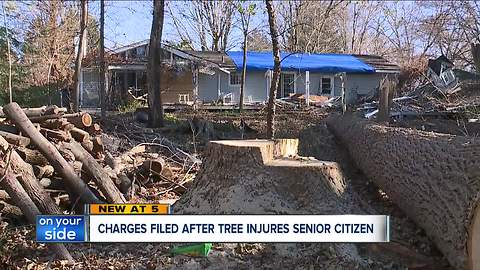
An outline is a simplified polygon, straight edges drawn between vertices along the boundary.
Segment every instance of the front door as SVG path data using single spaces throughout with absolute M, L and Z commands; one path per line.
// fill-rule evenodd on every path
M 295 94 L 295 73 L 291 72 L 293 73 L 281 73 L 279 85 L 280 87 L 277 92 L 277 98 L 287 97 L 291 94 Z

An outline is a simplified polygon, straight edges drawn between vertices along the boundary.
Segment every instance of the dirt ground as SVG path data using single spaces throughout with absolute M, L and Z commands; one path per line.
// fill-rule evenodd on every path
M 174 244 L 72 244 L 67 246 L 78 263 L 71 265 L 61 261 L 54 261 L 44 244 L 34 243 L 34 227 L 21 225 L 21 221 L 2 216 L 0 242 L 0 269 L 204 269 L 341 269 L 450 269 L 447 262 L 435 248 L 424 232 L 403 214 L 389 199 L 387 195 L 377 188 L 358 170 L 353 165 L 346 153 L 328 130 L 324 122 L 329 113 L 323 110 L 312 109 L 294 111 L 280 110 L 277 119 L 277 138 L 300 138 L 299 155 L 340 163 L 344 179 L 357 207 L 362 213 L 391 215 L 391 243 L 384 244 L 215 244 L 212 252 L 206 258 L 194 258 L 183 256 L 171 256 L 169 252 Z M 165 138 L 174 143 L 184 150 L 197 156 L 202 159 L 206 144 L 209 140 L 220 139 L 263 138 L 265 131 L 265 112 L 246 112 L 240 117 L 239 113 L 227 112 L 196 112 L 189 110 L 166 114 L 167 123 L 164 128 L 150 129 L 135 120 L 135 114 L 113 115 L 103 124 L 105 146 L 114 156 L 119 155 L 140 143 L 160 141 Z M 134 201 L 157 202 L 163 199 L 178 199 L 183 195 L 175 190 L 167 192 L 158 192 L 159 188 L 154 186 L 140 189 Z M 411 127 L 422 124 L 409 123 Z

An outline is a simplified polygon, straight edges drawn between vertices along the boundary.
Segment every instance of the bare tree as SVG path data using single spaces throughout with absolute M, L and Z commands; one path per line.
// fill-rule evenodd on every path
M 338 18 L 343 11 L 343 0 L 317 1 L 296 0 L 278 1 L 279 16 L 281 24 L 280 29 L 280 35 L 283 41 L 284 48 L 289 51 L 318 52 L 339 52 L 343 51 L 343 46 L 339 29 Z
M 73 78 L 74 82 L 74 86 L 72 95 L 73 97 L 73 102 L 71 102 L 70 109 L 76 112 L 80 111 L 79 110 L 80 94 L 80 77 L 82 65 L 82 60 L 84 56 L 83 53 L 86 46 L 87 36 L 86 28 L 87 24 L 88 8 L 87 0 L 81 0 L 80 3 L 81 10 L 80 21 L 80 29 L 76 56 L 75 65 L 75 70 Z
M 272 50 L 274 61 L 274 65 L 270 88 L 267 109 L 267 123 L 266 134 L 267 138 L 273 139 L 275 135 L 275 128 L 274 124 L 275 112 L 275 98 L 277 94 L 280 75 L 280 51 L 278 39 L 278 33 L 276 25 L 276 18 L 275 11 L 272 5 L 272 0 L 265 0 L 268 15 L 268 19 L 270 31 L 270 35 L 272 40 Z
M 3 13 L 4 25 L 5 37 L 7 44 L 8 64 L 9 69 L 8 76 L 8 85 L 9 101 L 11 104 L 13 100 L 12 97 L 12 56 L 11 47 L 10 36 L 8 27 L 7 22 L 7 16 L 6 12 L 5 3 L 2 4 Z
M 242 73 L 240 91 L 239 111 L 242 112 L 244 103 L 244 92 L 246 76 L 247 58 L 248 42 L 248 38 L 252 16 L 255 14 L 256 3 L 247 3 L 245 6 L 245 1 L 243 0 L 237 3 L 237 10 L 240 16 L 241 29 L 243 36 L 243 58 Z
M 253 29 L 249 34 L 247 38 L 247 40 L 248 48 L 253 51 L 270 51 L 272 47 L 271 42 L 267 33 L 261 29 Z
M 186 2 L 170 2 L 167 9 L 168 15 L 172 20 L 172 24 L 182 41 L 188 41 L 191 48 L 199 47 L 203 50 L 224 51 L 228 48 L 230 34 L 232 29 L 233 19 L 235 8 L 235 4 L 233 0 L 217 1 L 197 0 Z M 195 44 L 200 45 L 195 47 Z
M 161 97 L 161 80 L 160 82 L 161 74 L 161 42 L 164 17 L 164 8 L 165 4 L 164 0 L 154 0 L 153 15 L 152 25 L 150 37 L 149 47 L 147 79 L 148 81 L 148 101 L 150 112 L 149 122 L 151 127 L 159 127 L 163 126 L 164 119 L 163 108 Z
M 100 0 L 100 40 L 99 49 L 100 71 L 100 97 L 101 117 L 104 121 L 106 114 L 106 104 L 105 102 L 106 94 L 105 73 L 106 75 L 105 60 L 104 54 L 105 50 L 104 41 L 105 35 L 104 31 L 105 21 L 105 4 L 104 0 Z

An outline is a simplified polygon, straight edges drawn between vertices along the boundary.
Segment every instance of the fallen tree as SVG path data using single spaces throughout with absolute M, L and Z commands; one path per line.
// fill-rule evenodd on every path
M 410 129 L 387 127 L 347 115 L 342 117 L 338 116 L 329 118 L 327 124 L 336 137 L 344 144 L 358 167 L 374 182 L 413 220 L 422 227 L 453 266 L 459 269 L 480 269 L 480 210 L 479 206 L 480 192 L 480 140 L 474 138 L 435 133 L 424 132 Z

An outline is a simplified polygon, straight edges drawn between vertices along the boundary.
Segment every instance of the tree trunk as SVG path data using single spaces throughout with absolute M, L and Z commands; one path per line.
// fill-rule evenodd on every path
M 105 80 L 106 71 L 105 67 L 104 50 L 105 50 L 104 45 L 104 37 L 105 39 L 104 28 L 105 22 L 104 15 L 105 11 L 104 4 L 104 0 L 100 0 L 100 41 L 99 47 L 100 75 L 100 101 L 101 115 L 101 119 L 104 120 L 105 118 L 106 112 L 106 108 L 105 95 L 106 97 Z
M 31 165 L 38 165 L 42 166 L 47 165 L 49 164 L 48 160 L 42 155 L 42 153 L 37 150 L 26 148 L 17 148 L 16 150 L 21 158 L 26 162 Z
M 475 67 L 477 73 L 480 73 L 480 44 L 476 43 L 471 43 L 471 51 Z
M 11 144 L 16 146 L 25 147 L 29 145 L 30 143 L 30 139 L 26 137 L 3 131 L 0 131 L 0 136 L 1 136 L 7 141 Z
M 248 34 L 245 30 L 244 34 L 243 51 L 243 57 L 242 72 L 241 85 L 240 92 L 239 111 L 242 112 L 244 104 L 244 93 L 245 89 L 246 71 L 247 51 L 247 36 Z
M 112 180 L 109 176 L 104 170 L 102 166 L 77 142 L 72 142 L 70 143 L 66 143 L 61 146 L 64 147 L 71 151 L 74 155 L 76 160 L 81 161 L 84 166 L 83 167 L 93 178 L 94 181 L 98 187 L 109 203 L 123 203 L 127 202 Z
M 36 224 L 36 216 L 41 214 L 41 213 L 22 186 L 19 184 L 12 171 L 5 167 L 6 164 L 2 164 L 2 168 L 0 169 L 0 173 L 2 181 L 0 181 L 0 187 L 4 189 L 9 195 L 15 203 L 21 210 L 30 223 Z M 51 249 L 55 252 L 60 259 L 69 261 L 74 263 L 74 260 L 64 245 L 55 243 L 50 245 Z M 49 213 L 52 214 L 59 214 L 60 212 L 55 213 Z
M 74 79 L 73 100 L 71 110 L 78 112 L 79 108 L 80 96 L 80 78 L 83 56 L 84 58 L 83 52 L 86 45 L 87 38 L 86 35 L 86 27 L 87 17 L 88 11 L 87 0 L 80 0 L 81 7 L 80 30 L 80 36 L 76 58 L 75 64 Z
M 334 162 L 327 162 L 312 160 L 306 162 L 295 159 L 299 140 L 291 139 L 283 140 L 260 140 L 256 141 L 248 140 L 217 141 L 209 143 L 205 153 L 205 157 L 202 169 L 196 178 L 193 185 L 181 198 L 175 205 L 176 214 L 270 214 L 278 213 L 289 214 L 309 214 L 313 213 L 332 214 L 359 213 L 356 205 L 350 202 L 343 178 L 340 172 L 339 165 Z M 243 194 L 240 196 L 232 196 L 232 194 Z
M 381 82 L 379 92 L 379 103 L 378 108 L 377 121 L 382 122 L 386 122 L 389 120 L 390 112 L 388 97 L 389 97 L 389 83 L 388 78 L 385 77 Z
M 374 182 L 413 220 L 422 228 L 454 267 L 460 269 L 480 269 L 480 169 L 479 150 L 480 142 L 474 138 L 433 133 L 401 128 L 387 127 L 362 120 L 348 115 L 342 117 L 330 117 L 327 122 L 328 126 L 347 148 L 357 166 Z
M 159 127 L 163 126 L 164 117 L 161 96 L 161 43 L 164 15 L 164 0 L 154 0 L 153 18 L 151 32 L 150 36 L 147 79 L 148 79 L 148 101 L 150 112 L 150 117 L 149 121 L 151 127 Z
M 272 79 L 269 94 L 267 109 L 267 119 L 266 136 L 271 139 L 274 138 L 275 134 L 274 120 L 275 116 L 275 99 L 277 94 L 280 75 L 280 52 L 278 40 L 278 33 L 276 25 L 276 18 L 275 11 L 272 5 L 272 0 L 266 0 L 266 5 L 270 30 L 270 33 L 272 41 L 272 51 L 274 59 L 274 67 Z
M 27 136 L 31 139 L 31 141 L 37 148 L 49 161 L 49 162 L 64 179 L 71 191 L 80 196 L 80 202 L 87 203 L 96 203 L 100 202 L 85 183 L 76 175 L 72 168 L 53 145 L 36 129 L 17 103 L 11 103 L 3 108 L 4 112 L 13 123 Z
M 30 197 L 43 213 L 51 214 L 55 214 L 60 213 L 60 209 L 58 207 L 50 197 L 48 193 L 44 190 L 34 175 L 33 169 L 30 164 L 26 163 L 14 149 L 10 149 L 9 144 L 0 136 L 0 150 L 1 156 L 6 156 L 10 158 L 10 169 L 16 174 L 20 176 L 17 179 L 21 184 Z
M 85 142 L 90 140 L 90 134 L 87 132 L 81 129 L 75 127 L 70 130 L 70 132 L 71 136 L 77 141 L 81 143 Z

